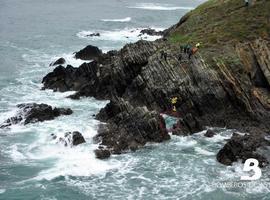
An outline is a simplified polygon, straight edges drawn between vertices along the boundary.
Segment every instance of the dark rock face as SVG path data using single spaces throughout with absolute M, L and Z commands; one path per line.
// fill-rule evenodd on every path
M 142 34 L 146 34 L 152 36 L 161 36 L 165 33 L 162 31 L 156 31 L 155 29 L 147 28 L 149 29 L 145 29 L 141 30 L 139 36 L 144 35 Z
M 197 119 L 197 118 L 193 116 L 193 115 L 189 113 L 184 118 L 179 120 L 173 127 L 172 134 L 174 135 L 185 136 L 190 135 L 194 133 L 199 132 L 203 130 L 203 128 L 200 123 Z
M 105 108 L 103 108 L 97 116 L 97 119 L 108 123 L 100 125 L 98 133 L 95 137 L 95 141 L 100 142 L 100 147 L 106 146 L 106 150 L 108 150 L 113 154 L 119 154 L 124 152 L 130 150 L 134 151 L 143 146 L 148 142 L 161 142 L 170 139 L 170 137 L 167 132 L 165 128 L 165 123 L 163 118 L 157 112 L 153 111 L 148 111 L 146 107 L 138 107 L 134 108 L 130 103 L 121 99 L 111 101 Z
M 248 159 L 250 158 L 254 158 L 258 160 L 260 165 L 258 166 L 263 167 L 270 163 L 269 162 L 266 158 L 257 152 L 256 151 L 257 149 L 265 147 L 270 145 L 270 142 L 262 135 L 247 135 L 247 134 L 243 136 L 237 134 L 233 134 L 232 138 L 228 141 L 222 149 L 218 152 L 217 156 L 217 160 L 221 163 L 225 165 L 230 165 L 234 162 L 241 159 L 243 163 Z
M 17 116 L 7 119 L 0 127 L 1 128 L 7 127 L 12 125 L 13 124 L 17 124 L 24 120 L 25 125 L 30 123 L 41 122 L 48 120 L 52 120 L 57 117 L 61 115 L 68 115 L 72 114 L 72 110 L 71 109 L 59 108 L 52 108 L 51 106 L 44 104 L 29 103 L 27 104 L 20 104 L 16 106 L 20 109 L 17 115 Z
M 177 47 L 164 40 L 158 40 L 154 42 L 140 41 L 133 44 L 127 44 L 121 50 L 99 55 L 95 62 L 84 64 L 78 68 L 58 66 L 55 70 L 47 75 L 43 80 L 44 88 L 49 88 L 58 91 L 74 90 L 78 92 L 70 97 L 76 100 L 83 96 L 90 96 L 100 99 L 124 99 L 131 106 L 123 106 L 127 110 L 132 110 L 132 113 L 125 111 L 114 102 L 100 112 L 99 117 L 109 123 L 106 127 L 100 128 L 99 134 L 104 144 L 109 147 L 110 152 L 115 153 L 138 148 L 154 138 L 148 140 L 144 137 L 133 139 L 133 135 L 128 134 L 129 130 L 135 132 L 146 125 L 138 119 L 137 129 L 130 125 L 133 118 L 137 119 L 137 114 L 143 119 L 142 114 L 150 111 L 142 111 L 144 105 L 149 110 L 171 114 L 176 113 L 180 119 L 172 134 L 187 135 L 203 130 L 205 126 L 233 128 L 243 132 L 254 132 L 261 134 L 270 130 L 270 100 L 268 87 L 270 70 L 270 45 L 268 41 L 259 40 L 229 48 L 230 53 L 237 57 L 237 62 L 221 62 L 214 59 L 208 63 L 202 54 L 195 54 L 191 59 Z M 177 96 L 177 101 L 173 106 L 171 100 Z M 163 141 L 157 133 L 156 139 Z M 114 132 L 119 132 L 118 137 L 115 136 Z M 127 105 L 120 101 L 120 105 Z M 152 134 L 144 133 L 148 136 Z M 258 51 L 254 52 L 257 47 Z
M 93 152 L 95 152 L 96 158 L 101 159 L 105 159 L 109 158 L 111 154 L 109 150 L 103 149 L 97 149 Z
M 261 131 L 269 130 L 270 118 L 268 113 L 270 106 L 263 94 L 267 92 L 254 87 L 253 82 L 246 73 L 241 74 L 237 71 L 245 71 L 245 64 L 238 63 L 231 66 L 212 63 L 213 67 L 209 67 L 201 57 L 193 56 L 190 61 L 186 54 L 180 52 L 180 47 L 177 48 L 162 40 L 159 40 L 154 42 L 142 41 L 126 45 L 119 51 L 111 51 L 106 54 L 102 54 L 96 62 L 89 64 L 84 64 L 78 68 L 74 68 L 70 66 L 66 68 L 58 67 L 43 79 L 44 87 L 60 91 L 77 90 L 76 94 L 70 97 L 76 99 L 82 96 L 91 96 L 101 99 L 110 99 L 120 97 L 125 99 L 135 106 L 147 106 L 147 108 L 168 113 L 172 112 L 171 97 L 178 97 L 177 103 L 175 104 L 176 112 L 182 119 L 179 125 L 185 123 L 183 133 L 192 132 L 196 132 L 200 131 L 202 126 L 212 126 L 234 128 L 244 131 L 250 131 L 250 127 L 260 127 Z M 255 43 L 267 52 L 268 45 L 264 41 L 258 41 Z M 263 57 L 258 54 L 257 63 L 262 63 L 261 60 L 268 57 L 262 53 Z M 164 49 L 168 50 L 166 59 L 160 54 Z M 246 51 L 242 48 L 240 55 L 244 59 Z M 268 77 L 265 65 L 264 68 L 265 77 Z M 81 71 L 83 73 L 75 73 Z M 178 135 L 182 133 L 178 131 Z
M 214 136 L 215 135 L 217 134 L 213 131 L 214 130 L 208 129 L 206 133 L 204 135 L 205 137 L 209 137 L 210 138 Z
M 99 57 L 102 53 L 102 52 L 98 47 L 90 45 L 88 45 L 88 46 L 76 53 L 75 56 L 76 59 L 87 60 L 94 60 L 99 58 Z
M 50 73 L 46 75 L 43 79 L 42 83 L 44 84 L 44 88 L 49 88 L 55 90 L 53 91 L 58 91 L 63 92 L 73 90 L 78 90 L 89 84 L 93 83 L 94 85 L 96 78 L 97 80 L 97 63 L 98 62 L 95 61 L 88 63 L 83 63 L 79 68 L 75 68 L 69 65 L 66 68 L 62 66 L 61 65 L 57 67 Z
M 68 133 L 72 135 L 72 145 L 75 146 L 86 142 L 84 138 L 80 132 L 76 131 L 72 133 Z
M 65 59 L 64 58 L 60 58 L 50 64 L 50 66 L 62 65 L 66 63 Z

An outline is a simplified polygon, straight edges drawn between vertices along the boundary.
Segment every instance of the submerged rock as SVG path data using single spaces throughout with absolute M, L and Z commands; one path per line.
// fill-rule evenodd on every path
M 60 58 L 50 64 L 50 66 L 52 66 L 61 65 L 66 63 L 66 60 L 64 58 Z
M 85 36 L 89 37 L 100 37 L 100 33 L 92 33 Z
M 162 31 L 156 31 L 155 29 L 147 28 L 149 29 L 145 29 L 141 30 L 139 36 L 143 36 L 141 35 L 146 34 L 152 36 L 161 36 L 165 33 Z
M 137 149 L 143 146 L 148 142 L 162 142 L 171 139 L 167 132 L 165 128 L 165 123 L 163 118 L 158 113 L 154 111 L 150 111 L 145 107 L 134 107 L 128 102 L 121 99 L 112 101 L 103 108 L 97 116 L 97 120 L 98 119 L 107 123 L 108 124 L 102 124 L 99 126 L 98 133 L 95 137 L 95 141 L 100 142 L 100 148 L 105 146 L 108 151 L 113 154 L 120 154 L 129 150 L 135 151 Z M 102 150 L 98 150 L 96 154 L 101 155 L 104 153 L 104 149 Z
M 75 52 L 75 57 L 76 59 L 87 60 L 94 60 L 99 58 L 100 55 L 101 57 L 102 52 L 98 47 L 90 45 L 87 46 L 83 49 L 76 53 Z
M 247 159 L 252 158 L 256 158 L 259 162 L 259 167 L 263 167 L 270 163 L 269 162 L 265 156 L 260 154 L 257 150 L 260 148 L 267 147 L 265 146 L 270 146 L 270 142 L 262 135 L 255 135 L 257 134 L 251 135 L 247 135 L 249 134 L 242 135 L 236 134 L 234 133 L 232 137 L 218 153 L 217 156 L 217 160 L 221 163 L 225 165 L 232 165 L 232 163 L 237 161 L 240 160 L 244 163 Z
M 7 127 L 12 125 L 13 124 L 17 124 L 23 121 L 24 125 L 31 123 L 42 122 L 48 120 L 52 120 L 57 117 L 61 115 L 68 115 L 72 114 L 72 110 L 68 108 L 51 108 L 53 107 L 46 104 L 27 103 L 29 104 L 20 104 L 16 106 L 19 108 L 19 113 L 18 111 L 17 116 L 12 117 L 6 120 L 0 127 L 1 128 Z

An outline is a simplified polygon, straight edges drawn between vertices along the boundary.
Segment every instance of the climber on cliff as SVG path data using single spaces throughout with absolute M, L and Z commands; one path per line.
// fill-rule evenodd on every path
M 196 47 L 191 48 L 188 53 L 189 59 L 191 59 L 191 56 L 195 54 L 199 49 L 199 48 L 195 46 Z
M 182 53 L 184 50 L 184 53 L 188 53 L 189 51 L 192 47 L 190 44 L 185 44 L 180 46 L 181 50 Z
M 197 49 L 198 48 L 201 46 L 201 43 L 198 43 L 195 45 Z
M 163 57 L 166 62 L 167 60 L 167 54 L 163 49 L 161 52 L 161 59 L 163 59 Z

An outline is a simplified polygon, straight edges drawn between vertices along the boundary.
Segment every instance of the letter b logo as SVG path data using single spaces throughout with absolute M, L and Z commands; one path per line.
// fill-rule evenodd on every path
M 260 178 L 262 174 L 261 169 L 259 167 L 259 163 L 257 159 L 250 158 L 245 161 L 243 171 L 247 172 L 249 171 L 253 171 L 256 173 L 252 176 L 241 176 L 241 180 L 256 180 L 260 179 Z

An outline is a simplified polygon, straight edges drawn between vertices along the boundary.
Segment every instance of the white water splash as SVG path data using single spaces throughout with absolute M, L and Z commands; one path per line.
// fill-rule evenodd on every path
M 173 6 L 169 4 L 150 3 L 138 3 L 133 6 L 128 6 L 128 8 L 138 9 L 151 10 L 157 10 L 164 11 L 181 10 L 191 10 L 195 8 L 191 7 L 177 6 Z
M 103 19 L 100 21 L 109 22 L 130 22 L 131 21 L 131 17 L 125 17 L 127 18 L 117 19 Z

